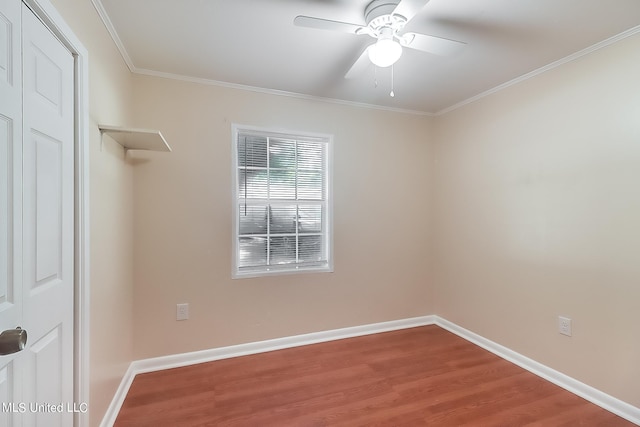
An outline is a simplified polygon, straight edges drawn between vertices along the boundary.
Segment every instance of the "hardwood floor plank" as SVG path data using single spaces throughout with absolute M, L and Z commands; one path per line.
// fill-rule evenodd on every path
M 628 422 L 594 405 L 436 326 L 420 327 L 234 358 L 140 375 L 135 378 L 116 421 L 116 427 L 172 426 L 315 426 L 540 426 L 549 427 L 572 426 L 633 426 Z

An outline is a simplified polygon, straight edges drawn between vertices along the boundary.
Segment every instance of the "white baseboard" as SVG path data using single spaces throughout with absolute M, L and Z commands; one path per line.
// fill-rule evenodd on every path
M 136 374 L 133 369 L 133 364 L 136 362 L 132 362 L 125 373 L 113 398 L 100 424 L 100 427 L 112 427 L 114 424 L 131 385 L 134 379 Z
M 342 339 L 433 324 L 437 325 L 503 358 L 631 422 L 640 425 L 640 409 L 574 379 L 461 327 L 438 316 L 431 315 L 412 318 L 306 334 L 186 353 L 134 361 L 126 372 L 101 424 L 101 427 L 111 427 L 114 423 L 134 378 L 138 374 L 185 366 L 229 358 Z
M 398 320 L 312 333 L 211 349 L 167 356 L 145 359 L 132 362 L 124 376 L 118 389 L 100 425 L 102 427 L 109 427 L 113 426 L 135 376 L 138 374 L 180 367 L 212 361 L 288 348 L 372 334 L 434 324 L 435 316 L 422 316 L 418 317 Z
M 434 324 L 435 316 L 423 316 L 412 318 L 385 322 L 312 333 L 224 347 L 173 355 L 134 361 L 132 365 L 136 374 L 191 365 L 201 363 L 235 357 L 324 342 L 414 327 Z
M 519 366 L 526 370 L 575 394 L 635 424 L 640 426 L 640 409 L 581 382 L 492 341 L 461 327 L 438 316 L 435 316 L 435 324 L 494 354 Z

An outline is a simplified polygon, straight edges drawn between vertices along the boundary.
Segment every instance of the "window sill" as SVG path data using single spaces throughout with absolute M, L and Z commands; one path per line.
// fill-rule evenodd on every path
M 276 276 L 287 275 L 291 275 L 311 273 L 333 273 L 333 266 L 328 265 L 326 266 L 311 267 L 290 269 L 277 269 L 279 268 L 265 270 L 245 271 L 240 272 L 235 270 L 232 275 L 232 279 L 239 279 L 252 278 Z

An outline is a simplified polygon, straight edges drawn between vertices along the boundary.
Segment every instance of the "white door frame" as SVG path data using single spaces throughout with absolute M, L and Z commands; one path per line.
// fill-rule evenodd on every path
M 89 145 L 88 52 L 49 0 L 22 0 L 55 35 L 74 57 L 74 192 L 74 240 L 74 393 L 75 404 L 89 403 L 89 325 L 90 243 L 89 202 Z M 74 427 L 89 426 L 89 413 L 77 412 L 74 417 Z

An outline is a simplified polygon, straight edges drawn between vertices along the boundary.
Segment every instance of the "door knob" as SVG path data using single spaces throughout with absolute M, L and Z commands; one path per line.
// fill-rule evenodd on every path
M 27 341 L 27 331 L 18 327 L 15 329 L 10 329 L 3 331 L 0 335 L 0 355 L 7 355 L 15 353 L 20 351 L 24 349 Z

